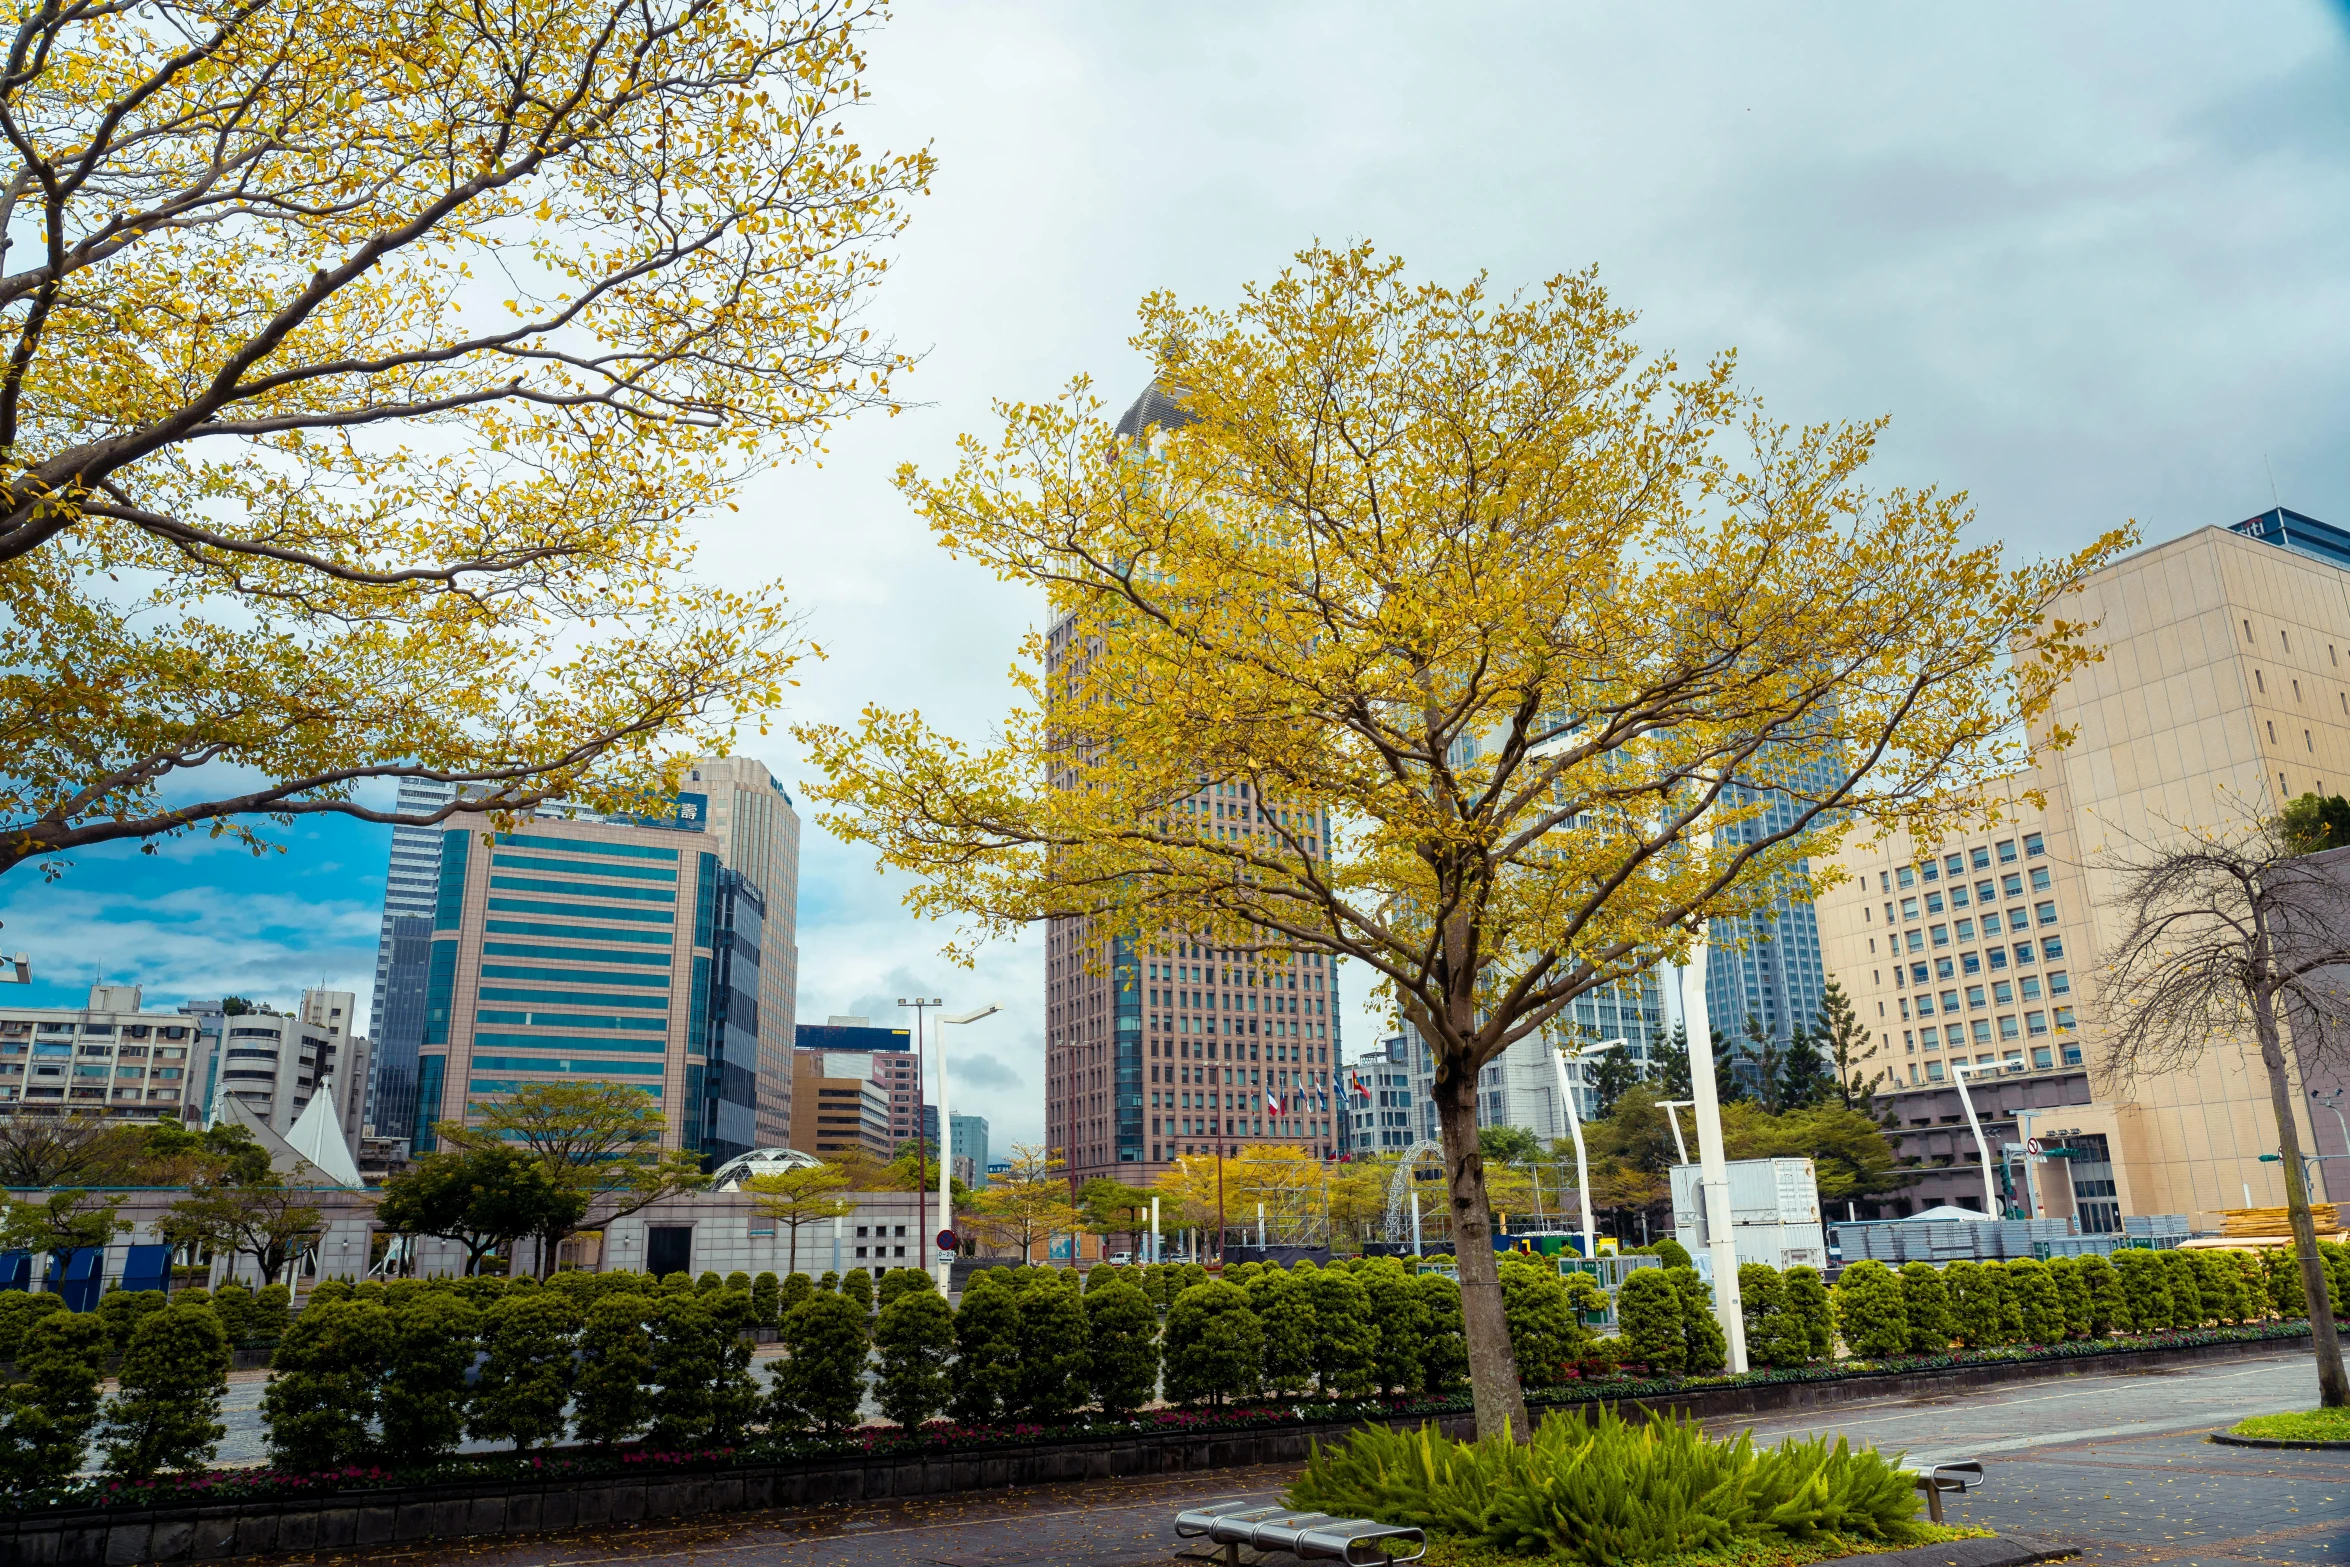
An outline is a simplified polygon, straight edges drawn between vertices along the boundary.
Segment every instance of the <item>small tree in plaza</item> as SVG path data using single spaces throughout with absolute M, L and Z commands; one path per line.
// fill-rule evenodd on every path
M 1587 1335 L 1555 1267 L 1529 1260 L 1503 1259 L 1498 1274 L 1517 1364 L 1531 1385 L 1549 1386 L 1561 1381 L 1564 1369 L 1578 1358 L 1580 1347 Z
M 509 1294 L 492 1305 L 482 1319 L 482 1340 L 488 1351 L 472 1401 L 471 1431 L 478 1438 L 513 1441 L 518 1451 L 561 1440 L 565 1429 L 565 1412 L 580 1369 L 575 1358 L 581 1318 L 572 1302 L 551 1291 Z
M 647 1439 L 667 1448 L 738 1441 L 757 1410 L 758 1394 L 749 1374 L 750 1348 L 742 1336 L 749 1323 L 749 1294 L 718 1290 L 686 1297 L 662 1297 L 650 1312 L 651 1378 L 656 1385 Z M 856 1356 L 861 1394 L 864 1335 L 859 1333 Z
M 70 1482 L 83 1461 L 85 1442 L 99 1415 L 105 1338 L 101 1324 L 90 1314 L 59 1311 L 43 1314 L 27 1329 L 16 1359 L 15 1379 L 0 1386 L 0 1487 L 19 1497 Z
M 1677 1375 L 1686 1368 L 1687 1348 L 1681 1322 L 1682 1311 L 1679 1292 L 1667 1274 L 1675 1270 L 1643 1268 L 1627 1274 L 1618 1294 L 1618 1314 L 1625 1353 L 1659 1375 Z
M 392 1326 L 389 1312 L 378 1304 L 344 1301 L 312 1306 L 291 1325 L 273 1352 L 271 1376 L 261 1398 L 273 1463 L 304 1471 L 334 1468 L 372 1456 L 376 1445 L 375 1429 L 384 1368 L 392 1349 Z
M 870 709 L 857 730 L 798 729 L 824 773 L 825 824 L 917 878 L 916 907 L 994 932 L 1070 917 L 1112 936 L 1299 951 L 1362 963 L 1430 1048 L 1453 1234 L 1488 1235 L 1493 1211 L 1476 1114 L 1480 1071 L 1594 991 L 1686 953 L 1699 924 L 1753 914 L 1825 877 L 1833 843 L 1874 821 L 1934 834 L 1982 784 L 2025 759 L 2024 729 L 2083 658 L 2085 627 L 2043 617 L 2047 604 L 2124 545 L 2118 534 L 2058 564 L 2013 569 L 1960 538 L 1968 514 L 1956 496 L 1864 488 L 1876 424 L 1793 430 L 1771 421 L 1721 362 L 1688 377 L 1631 345 L 1631 319 L 1588 274 L 1558 277 L 1517 297 L 1417 284 L 1391 257 L 1315 247 L 1228 312 L 1147 300 L 1135 343 L 1157 359 L 1161 418 L 1123 437 L 1083 380 L 1053 404 L 1006 403 L 1000 441 L 966 443 L 955 473 L 900 482 L 947 547 L 1047 596 L 1060 630 L 1031 640 L 1019 711 L 983 751 L 956 743 L 909 713 Z M 1528 1429 L 1490 1249 L 1459 1251 L 1479 1433 Z
M 1264 1357 L 1264 1329 L 1242 1289 L 1221 1279 L 1186 1287 L 1171 1309 L 1166 1324 L 1165 1381 L 1167 1396 L 1177 1403 L 1218 1405 L 1256 1393 Z
M 1016 1332 L 1016 1364 L 1009 1403 L 1024 1417 L 1048 1422 L 1061 1419 L 1084 1405 L 1088 1397 L 1087 1336 L 1081 1296 L 1069 1286 L 1077 1276 L 1070 1270 L 1039 1269 L 1031 1272 L 1021 1290 Z
M 1376 1339 L 1373 1379 L 1380 1391 L 1395 1393 L 1418 1390 L 1422 1382 L 1427 1329 L 1425 1305 L 1411 1275 L 1392 1258 L 1368 1259 L 1358 1276 L 1364 1290 Z
M 468 1386 L 481 1336 L 482 1314 L 466 1301 L 446 1294 L 419 1294 L 389 1309 L 391 1331 L 380 1407 L 382 1449 L 391 1462 L 424 1464 L 455 1448 L 466 1435 L 468 1406 L 474 1390 Z M 489 1366 L 484 1367 L 482 1389 L 488 1395 L 506 1378 L 494 1329 Z M 569 1336 L 558 1334 L 545 1353 L 565 1357 L 558 1399 L 570 1390 Z M 501 1302 L 490 1313 L 494 1323 L 517 1308 L 515 1303 Z M 505 1437 L 515 1433 L 501 1429 L 486 1434 Z
M 1157 1389 L 1161 1363 L 1158 1314 L 1139 1289 L 1120 1280 L 1099 1288 L 1088 1287 L 1084 1300 L 1089 1372 L 1094 1401 L 1108 1419 L 1127 1418 L 1150 1401 Z
M 749 1198 L 754 1211 L 772 1220 L 786 1231 L 788 1275 L 797 1276 L 797 1240 L 802 1229 L 851 1215 L 858 1204 L 846 1194 L 850 1177 L 836 1165 L 815 1165 L 752 1176 L 743 1182 L 741 1189 Z
M 877 1316 L 872 1334 L 879 1365 L 873 1393 L 885 1417 L 906 1430 L 915 1430 L 934 1418 L 950 1401 L 949 1367 L 954 1355 L 954 1312 L 925 1276 L 920 1276 L 922 1287 L 895 1288 Z M 884 1284 L 899 1277 L 899 1269 Z
M 1301 1270 L 1297 1273 L 1305 1299 L 1313 1314 L 1312 1367 L 1320 1393 L 1326 1398 L 1355 1399 L 1368 1395 L 1373 1387 L 1379 1334 L 1370 1319 L 1370 1304 L 1364 1289 L 1351 1274 L 1336 1268 Z
M 836 1293 L 817 1292 L 786 1316 L 780 1335 L 786 1357 L 772 1372 L 766 1413 L 770 1426 L 785 1430 L 815 1429 L 832 1434 L 855 1423 L 869 1356 L 869 1316 L 863 1308 Z
M 1910 1328 L 1901 1280 L 1880 1261 L 1866 1259 L 1849 1264 L 1838 1280 L 1834 1295 L 1840 1335 L 1854 1354 L 1866 1358 L 1883 1358 L 1905 1354 L 1910 1342 Z
M 1444 1274 L 1431 1272 L 1416 1280 L 1426 1333 L 1422 1362 L 1425 1388 L 1433 1394 L 1454 1392 L 1469 1379 L 1471 1369 L 1465 1337 L 1465 1319 L 1461 1290 L 1456 1280 Z
M 122 1356 L 117 1393 L 106 1403 L 100 1445 L 107 1474 L 137 1480 L 166 1471 L 197 1470 L 208 1464 L 227 1428 L 218 1418 L 227 1392 L 232 1356 L 216 1315 L 205 1305 L 175 1304 L 141 1317 Z
M 616 1445 L 638 1435 L 652 1418 L 647 1384 L 653 1369 L 651 1336 L 646 1325 L 651 1303 L 634 1293 L 616 1293 L 600 1297 L 588 1308 L 581 1337 L 574 1410 L 575 1432 L 580 1440 L 602 1446 Z
M 1021 1304 L 1019 1286 L 1002 1276 L 1010 1270 L 988 1269 L 973 1272 L 954 1320 L 955 1360 L 952 1375 L 952 1408 L 957 1419 L 971 1425 L 987 1424 L 1016 1406 L 1017 1394 L 1014 1384 L 1020 1331 Z
M 1302 1391 L 1312 1380 L 1316 1321 L 1313 1301 L 1297 1277 L 1282 1268 L 1260 1268 L 1241 1285 L 1263 1332 L 1262 1380 L 1269 1391 L 1292 1393 Z

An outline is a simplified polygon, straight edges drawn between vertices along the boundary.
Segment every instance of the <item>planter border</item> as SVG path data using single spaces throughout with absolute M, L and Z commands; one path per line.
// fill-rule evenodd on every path
M 1845 1557 L 1822 1563 L 1816 1567 L 2022 1567 L 2079 1554 L 2080 1547 L 2029 1533 L 1971 1537 L 1886 1552 Z
M 0 1519 L 0 1562 L 12 1567 L 127 1567 L 135 1563 L 215 1560 L 295 1550 L 332 1551 L 369 1544 L 521 1534 L 689 1515 L 897 1498 L 1151 1474 L 1207 1473 L 1253 1465 L 1302 1461 L 1318 1441 L 1335 1439 L 1365 1422 L 1357 1418 L 892 1455 L 868 1454 L 749 1462 L 699 1471 L 661 1471 L 380 1488 L 204 1504 L 59 1510 Z M 2014 1359 L 1947 1367 L 1881 1371 L 1831 1379 L 1771 1381 L 1625 1397 L 1615 1403 L 1697 1417 L 1736 1416 L 2087 1372 L 2101 1365 L 2167 1366 L 2264 1355 L 2294 1346 L 2292 1337 L 2269 1336 L 2080 1356 Z M 1474 1417 L 1465 1412 L 1394 1416 L 1391 1425 L 1432 1418 L 1450 1434 L 1467 1434 Z M 2040 1555 L 1965 1563 L 1962 1567 L 2011 1567 L 2064 1552 L 2052 1547 Z M 1587 1409 L 1603 1400 L 1595 1396 L 1549 1407 Z M 1900 1561 L 1899 1552 L 1851 1561 Z
M 2323 1450 L 2350 1450 L 2350 1440 L 2296 1439 L 2253 1437 L 2214 1431 L 2206 1437 L 2211 1443 L 2249 1448 Z

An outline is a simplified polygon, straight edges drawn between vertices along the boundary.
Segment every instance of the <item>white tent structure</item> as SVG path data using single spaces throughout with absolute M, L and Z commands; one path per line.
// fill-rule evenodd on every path
M 330 1178 L 333 1183 L 350 1189 L 365 1185 L 342 1128 L 331 1073 L 321 1078 L 314 1096 L 297 1118 L 285 1139 L 291 1148 Z

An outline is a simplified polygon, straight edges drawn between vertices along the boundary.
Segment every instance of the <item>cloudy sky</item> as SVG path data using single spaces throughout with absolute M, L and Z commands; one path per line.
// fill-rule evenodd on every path
M 904 389 L 920 406 L 843 429 L 821 465 L 775 472 L 706 541 L 709 570 L 781 577 L 825 649 L 783 720 L 850 717 L 867 701 L 913 708 L 976 740 L 1007 702 L 1003 673 L 1037 602 L 939 554 L 886 482 L 897 462 L 942 466 L 957 432 L 986 430 L 989 397 L 1043 398 L 1081 371 L 1122 402 L 1147 370 L 1125 341 L 1146 290 L 1223 304 L 1309 242 L 1368 239 L 1444 281 L 1482 270 L 1507 287 L 1590 265 L 1641 318 L 1640 340 L 1690 361 L 1735 346 L 1744 377 L 1792 421 L 1892 415 L 1879 481 L 1968 491 L 1982 535 L 2039 554 L 2134 518 L 2152 539 L 2248 516 L 2273 502 L 2348 524 L 2350 505 L 2350 5 L 2318 4 L 1907 7 L 967 5 L 908 0 L 871 48 L 873 104 L 855 130 L 870 146 L 932 145 L 941 165 L 871 321 L 927 357 Z M 4 946 L 32 951 L 44 1002 L 72 1001 L 93 976 L 146 982 L 151 1001 L 227 991 L 286 997 L 322 979 L 366 990 L 382 889 L 385 835 L 329 823 L 300 829 L 262 861 L 212 843 L 85 856 L 54 885 L 19 870 L 0 891 Z M 941 935 L 901 911 L 898 886 L 810 824 L 801 890 L 801 1018 L 884 1013 L 916 990 L 1007 1008 L 958 1042 L 957 1103 L 990 1116 L 999 1146 L 1041 1134 L 1041 940 L 992 949 L 970 973 L 937 959 Z M 749 745 L 799 794 L 802 759 L 774 739 Z M 1377 1023 L 1350 1019 L 1350 1052 Z

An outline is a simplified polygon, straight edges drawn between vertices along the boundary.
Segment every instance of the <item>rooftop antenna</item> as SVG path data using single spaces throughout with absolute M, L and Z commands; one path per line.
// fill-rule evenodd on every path
M 2272 491 L 2272 502 L 2279 514 L 2279 521 L 2282 522 L 2282 507 L 2274 474 L 2268 455 L 2264 451 L 2263 456 L 2264 468 L 2267 472 Z

